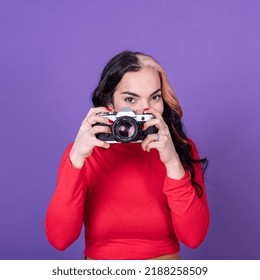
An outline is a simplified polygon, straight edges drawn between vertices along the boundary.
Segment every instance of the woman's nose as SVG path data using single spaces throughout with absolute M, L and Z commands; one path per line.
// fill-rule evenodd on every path
M 135 109 L 136 114 L 143 114 L 144 110 L 145 109 L 149 108 L 149 102 L 144 102 L 141 104 L 140 105 L 137 109 L 136 111 Z

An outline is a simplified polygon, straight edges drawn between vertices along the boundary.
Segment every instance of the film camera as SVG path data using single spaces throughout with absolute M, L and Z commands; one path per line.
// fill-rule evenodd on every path
M 112 130 L 112 133 L 100 133 L 96 135 L 97 138 L 103 141 L 110 143 L 116 143 L 120 142 L 122 143 L 137 142 L 141 142 L 148 134 L 152 134 L 157 132 L 157 127 L 153 126 L 143 131 L 142 129 L 143 123 L 155 117 L 150 113 L 144 113 L 140 115 L 136 114 L 130 108 L 124 107 L 119 112 L 115 112 L 99 113 L 98 115 L 106 117 L 113 121 L 114 123 L 107 126 L 110 126 Z M 94 125 L 107 125 L 102 123 L 98 123 Z

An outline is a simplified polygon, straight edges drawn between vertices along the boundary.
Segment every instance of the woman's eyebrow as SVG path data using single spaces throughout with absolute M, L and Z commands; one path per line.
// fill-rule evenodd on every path
M 158 89 L 149 95 L 152 96 L 161 91 L 161 88 Z
M 130 95 L 136 97 L 141 97 L 137 94 L 129 91 L 125 91 L 120 94 L 125 94 Z
M 125 91 L 120 94 L 125 94 L 130 95 L 135 97 L 139 97 L 141 96 L 136 93 L 128 91 Z M 161 89 L 160 88 L 156 90 L 149 95 L 152 96 L 157 93 L 161 91 Z

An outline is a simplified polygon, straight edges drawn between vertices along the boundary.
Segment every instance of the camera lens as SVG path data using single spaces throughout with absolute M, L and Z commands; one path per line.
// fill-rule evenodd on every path
M 138 124 L 134 118 L 127 116 L 122 116 L 124 117 L 119 117 L 114 123 L 112 127 L 112 132 L 114 137 L 116 141 L 125 143 L 130 142 L 135 140 L 138 135 L 139 131 Z
M 118 131 L 121 137 L 132 137 L 134 133 L 134 128 L 130 123 L 126 122 L 122 122 L 118 128 Z

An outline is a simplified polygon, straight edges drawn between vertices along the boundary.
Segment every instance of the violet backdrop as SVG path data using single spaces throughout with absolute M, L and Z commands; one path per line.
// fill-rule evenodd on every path
M 1 126 L 0 165 L 0 259 L 82 259 L 84 246 L 83 236 L 64 252 L 56 251 L 47 241 L 44 230 L 44 220 L 47 206 L 55 188 L 58 165 L 65 147 L 74 139 L 80 124 L 91 105 L 90 96 L 105 64 L 112 56 L 126 49 L 145 52 L 154 56 L 164 67 L 182 105 L 184 112 L 183 121 L 188 135 L 196 142 L 201 156 L 205 156 L 211 161 L 205 177 L 211 216 L 211 222 L 208 234 L 202 245 L 194 250 L 182 245 L 181 258 L 186 259 L 260 259 L 260 173 L 259 169 L 260 141 L 259 121 L 260 65 L 260 22 L 259 18 L 260 2 L 248 0 L 182 0 L 140 1 L 100 0 L 58 0 L 54 1 L 46 0 L 0 1 L 0 102 Z

